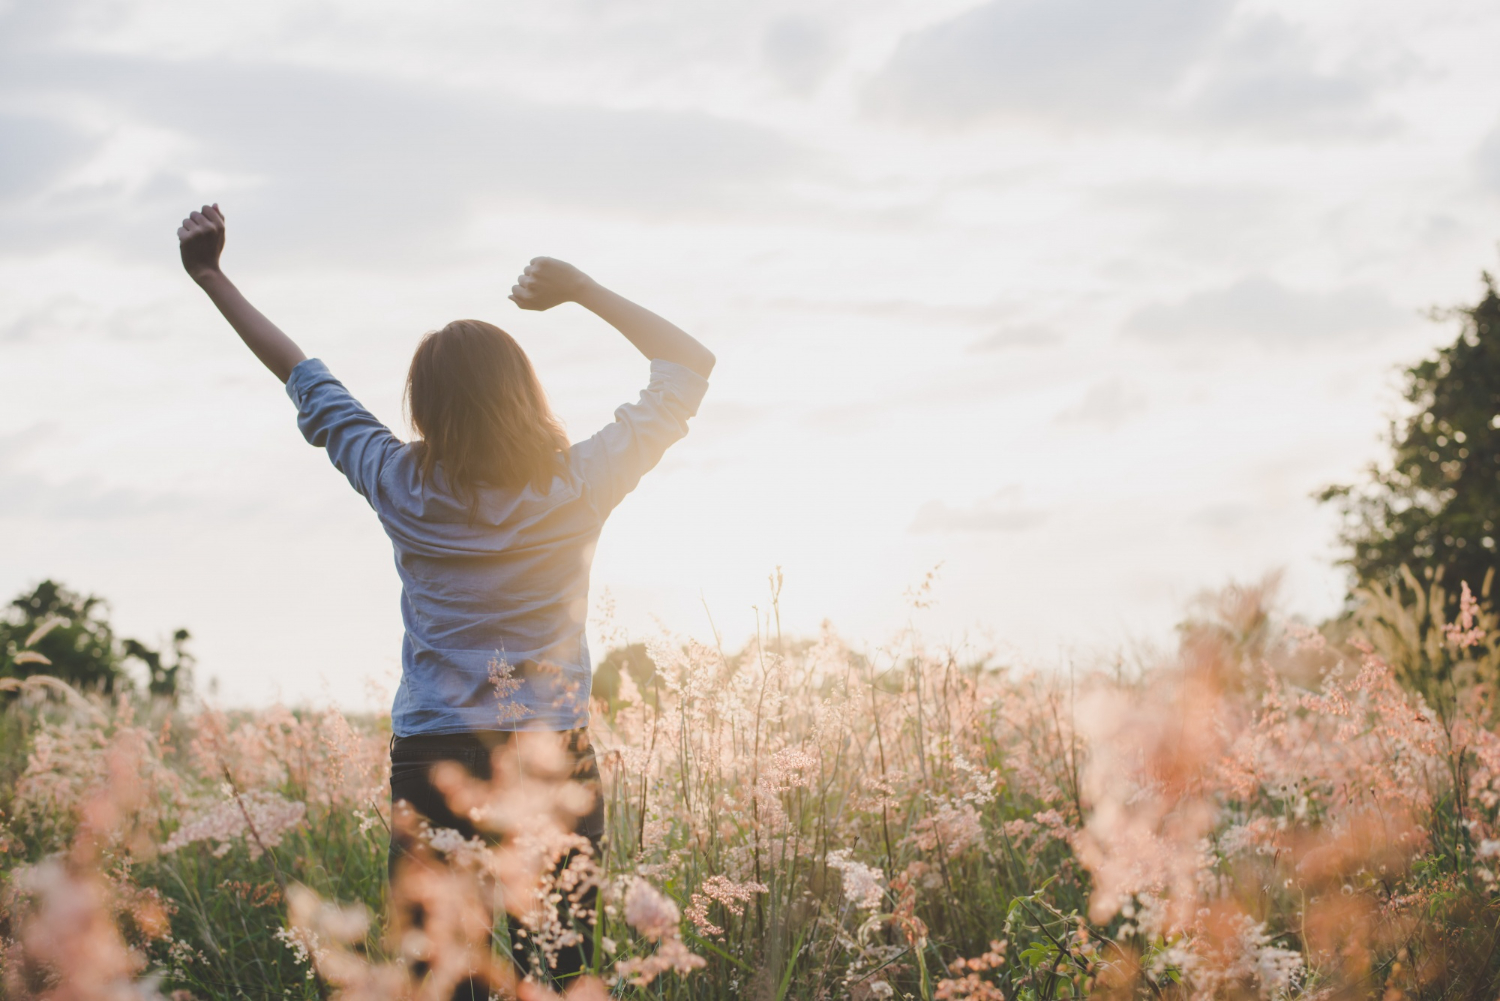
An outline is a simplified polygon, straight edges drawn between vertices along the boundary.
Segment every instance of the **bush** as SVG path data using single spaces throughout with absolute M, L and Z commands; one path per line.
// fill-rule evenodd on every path
M 0 618 L 0 677 L 23 678 L 45 673 L 79 689 L 109 693 L 132 683 L 122 666 L 132 658 L 144 665 L 149 694 L 173 699 L 189 689 L 192 658 L 184 647 L 191 637 L 185 628 L 174 632 L 170 659 L 136 639 L 117 640 L 107 616 L 107 604 L 97 596 L 82 596 L 51 580 L 43 580 L 36 588 L 13 599 Z

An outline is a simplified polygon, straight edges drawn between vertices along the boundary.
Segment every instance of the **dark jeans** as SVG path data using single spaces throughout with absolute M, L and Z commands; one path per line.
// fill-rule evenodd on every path
M 466 838 L 482 836 L 467 818 L 456 815 L 430 779 L 433 766 L 449 760 L 463 766 L 475 779 L 491 779 L 493 755 L 515 736 L 505 731 L 481 731 L 455 734 L 423 735 L 393 738 L 391 748 L 391 784 L 393 811 L 396 803 L 405 801 L 434 828 L 453 828 Z M 564 744 L 574 763 L 572 779 L 596 791 L 592 811 L 577 820 L 574 832 L 590 839 L 597 860 L 604 830 L 603 800 L 599 793 L 599 770 L 587 729 L 567 731 Z M 582 945 L 560 949 L 555 966 L 548 971 L 554 979 L 563 980 L 591 967 L 593 946 L 592 929 L 586 928 Z M 526 936 L 516 934 L 522 928 L 514 918 L 508 917 L 514 959 L 522 975 L 530 969 Z M 391 871 L 410 846 L 394 825 L 389 858 Z M 596 891 L 591 889 L 579 902 L 590 913 L 596 905 Z M 473 995 L 482 999 L 487 995 L 482 985 L 475 985 Z M 559 867 L 566 866 L 571 857 L 564 857 Z M 454 999 L 466 997 L 462 989 Z

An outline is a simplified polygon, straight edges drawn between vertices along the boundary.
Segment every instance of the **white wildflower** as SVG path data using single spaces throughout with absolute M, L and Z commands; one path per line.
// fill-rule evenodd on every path
M 313 980 L 315 959 L 320 953 L 317 937 L 309 928 L 283 927 L 274 932 L 274 937 L 293 953 L 293 960 L 298 965 L 307 967 L 305 976 L 308 981 Z
M 238 840 L 246 841 L 251 860 L 259 858 L 263 850 L 280 846 L 283 836 L 303 821 L 306 810 L 305 803 L 289 801 L 275 794 L 257 791 L 230 797 L 185 823 L 163 845 L 162 852 L 169 853 L 199 841 L 211 840 L 217 843 L 213 853 L 217 858 L 226 855 Z
M 828 853 L 827 862 L 829 867 L 841 872 L 843 894 L 848 901 L 860 910 L 874 910 L 880 907 L 884 893 L 882 886 L 884 875 L 882 870 L 850 859 L 851 849 L 844 848 Z

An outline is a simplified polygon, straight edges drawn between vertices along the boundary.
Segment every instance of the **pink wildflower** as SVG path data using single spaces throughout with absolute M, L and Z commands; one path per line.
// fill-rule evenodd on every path
M 684 975 L 707 964 L 702 957 L 691 952 L 679 938 L 673 937 L 663 941 L 656 952 L 648 956 L 622 960 L 616 964 L 617 972 L 635 986 L 643 987 L 648 985 L 660 974 L 671 971 Z
M 984 832 L 978 812 L 972 804 L 966 803 L 942 803 L 934 813 L 916 823 L 912 840 L 923 851 L 942 850 L 946 858 L 952 859 L 984 841 Z
M 137 983 L 134 976 L 144 967 L 144 957 L 127 947 L 113 919 L 109 889 L 95 874 L 71 872 L 58 860 L 49 860 L 34 868 L 24 868 L 15 875 L 17 889 L 33 900 L 4 964 L 6 993 L 13 997 L 31 997 L 28 980 L 44 973 L 53 980 L 47 996 L 52 1001 L 142 1001 L 159 996 L 147 985 Z
M 1468 582 L 1461 582 L 1460 613 L 1456 622 L 1448 623 L 1444 628 L 1448 641 L 1460 649 L 1470 648 L 1478 644 L 1486 635 L 1486 631 L 1476 625 L 1479 609 L 1479 603 L 1470 590 Z
M 646 986 L 660 974 L 670 971 L 686 974 L 705 965 L 706 961 L 689 950 L 680 939 L 680 913 L 677 905 L 644 879 L 634 878 L 625 896 L 625 920 L 643 937 L 659 944 L 651 955 L 623 960 L 616 964 L 617 973 L 636 986 Z
M 743 914 L 746 905 L 758 894 L 769 892 L 769 887 L 755 881 L 735 882 L 722 875 L 713 875 L 703 882 L 698 892 L 693 893 L 686 914 L 700 934 L 723 935 L 723 929 L 713 924 L 708 917 L 708 907 L 711 902 L 717 902 L 731 914 L 737 917 Z
M 664 937 L 675 932 L 680 925 L 681 915 L 677 905 L 645 880 L 637 878 L 632 880 L 625 897 L 625 920 L 639 933 L 651 941 L 659 941 Z

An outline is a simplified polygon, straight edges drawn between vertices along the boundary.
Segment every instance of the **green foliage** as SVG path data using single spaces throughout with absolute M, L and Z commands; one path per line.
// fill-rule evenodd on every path
M 185 649 L 185 643 L 192 638 L 188 630 L 179 628 L 173 635 L 171 648 L 172 658 L 170 664 L 165 660 L 163 651 L 152 650 L 135 639 L 124 639 L 123 646 L 125 656 L 139 659 L 147 668 L 148 692 L 153 696 L 172 697 L 187 689 L 193 658 Z
M 1409 418 L 1391 423 L 1389 463 L 1371 467 L 1367 484 L 1328 487 L 1319 498 L 1335 504 L 1345 517 L 1339 540 L 1350 549 L 1342 562 L 1352 570 L 1356 586 L 1378 583 L 1389 586 L 1399 579 L 1401 566 L 1409 566 L 1429 581 L 1442 572 L 1453 587 L 1464 580 L 1477 590 L 1497 559 L 1497 521 L 1500 517 L 1500 300 L 1492 276 L 1484 274 L 1485 292 L 1479 304 L 1447 313 L 1463 321 L 1459 338 L 1407 370 L 1404 397 L 1415 408 Z
M 645 698 L 655 704 L 656 694 L 652 689 L 651 682 L 655 675 L 655 667 L 643 643 L 633 643 L 629 645 L 611 648 L 603 660 L 594 667 L 591 696 L 613 708 L 620 696 L 622 676 L 628 675 Z
M 1349 616 L 1333 630 L 1363 637 L 1392 669 L 1401 686 L 1418 694 L 1445 719 L 1451 717 L 1460 698 L 1470 692 L 1482 694 L 1500 692 L 1500 622 L 1489 606 L 1480 609 L 1475 623 L 1483 633 L 1471 648 L 1461 649 L 1450 642 L 1446 631 L 1452 624 L 1447 614 L 1457 598 L 1441 581 L 1420 582 L 1410 569 L 1403 566 L 1389 583 L 1373 582 L 1356 590 L 1354 606 Z
M 358 817 L 348 811 L 313 806 L 305 823 L 258 859 L 252 859 L 243 844 L 219 857 L 205 844 L 192 845 L 139 866 L 134 876 L 140 885 L 157 891 L 172 904 L 171 937 L 150 943 L 147 950 L 156 968 L 169 972 L 172 986 L 205 998 L 240 998 L 245 987 L 253 987 L 256 994 L 310 999 L 326 996 L 293 945 L 276 933 L 284 926 L 286 905 L 280 881 L 296 881 L 329 898 L 347 902 L 360 901 L 378 915 L 384 907 L 387 836 L 384 827 L 362 828 Z M 367 947 L 378 951 L 379 929 L 374 930 Z
M 107 616 L 107 605 L 98 597 L 80 595 L 51 580 L 43 580 L 31 593 L 18 596 L 8 606 L 9 615 L 0 622 L 0 674 L 9 677 L 28 677 L 35 674 L 51 674 L 80 689 L 112 692 L 122 682 L 121 653 Z M 28 640 L 36 632 L 54 618 L 61 621 L 35 641 Z M 33 660 L 17 657 L 28 648 L 45 659 Z
M 53 580 L 44 580 L 30 592 L 15 597 L 0 616 L 0 677 L 22 678 L 49 674 L 83 691 L 115 692 L 132 684 L 123 666 L 132 658 L 145 666 L 149 694 L 171 698 L 187 690 L 193 659 L 184 647 L 191 637 L 186 628 L 175 631 L 168 656 L 135 639 L 117 639 L 108 617 L 108 604 L 98 596 L 80 594 Z

